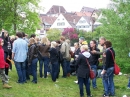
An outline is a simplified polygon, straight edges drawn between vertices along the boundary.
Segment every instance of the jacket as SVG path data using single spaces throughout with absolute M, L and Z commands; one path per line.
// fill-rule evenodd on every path
M 50 56 L 50 60 L 52 64 L 59 61 L 59 56 L 58 52 L 56 48 L 50 48 L 49 50 Z
M 70 60 L 71 58 L 70 53 L 69 55 L 70 48 L 69 44 L 67 42 L 63 42 L 61 46 L 61 47 L 60 51 L 63 56 L 64 59 Z
M 78 65 L 77 76 L 83 78 L 89 78 L 89 71 L 90 73 L 89 67 L 87 63 L 87 59 L 89 63 L 89 60 L 90 56 L 91 56 L 89 52 L 84 52 L 80 54 L 79 54 L 78 58 L 76 62 L 76 65 Z
M 33 44 L 29 47 L 28 54 L 28 63 L 31 63 L 33 59 L 37 58 L 38 57 L 36 45 L 34 44 Z
M 49 52 L 50 46 L 49 45 L 41 44 L 39 46 L 39 50 L 42 54 L 42 56 L 47 57 L 49 57 Z
M 10 36 L 5 37 L 4 34 L 4 32 L 2 32 L 2 36 L 1 37 L 4 41 L 4 43 L 3 48 L 4 52 L 8 54 L 9 53 L 8 49 L 9 37 Z
M 103 52 L 104 54 L 106 50 L 103 46 L 103 51 L 101 52 L 98 51 L 94 54 L 103 55 Z M 102 61 L 104 66 L 105 65 L 106 59 L 107 58 L 102 56 Z
M 91 53 L 92 49 L 90 47 L 90 52 L 91 56 L 90 61 L 90 65 L 94 65 L 98 66 L 99 62 L 98 60 L 100 57 L 100 55 L 99 54 L 95 54 Z M 100 50 L 97 48 L 93 49 L 99 52 Z
M 0 67 L 1 69 L 5 68 L 6 63 L 4 59 L 4 51 L 1 45 L 0 48 Z
M 107 70 L 108 68 L 110 68 L 110 67 L 114 67 L 114 60 L 113 60 L 113 56 L 114 56 L 115 59 L 115 52 L 112 47 L 107 49 L 107 48 L 105 54 L 106 54 L 106 62 L 105 62 L 105 68 L 104 69 Z M 113 53 L 113 56 L 112 56 L 112 53 Z M 112 50 L 110 51 L 110 50 Z M 112 53 L 111 52 L 112 51 Z

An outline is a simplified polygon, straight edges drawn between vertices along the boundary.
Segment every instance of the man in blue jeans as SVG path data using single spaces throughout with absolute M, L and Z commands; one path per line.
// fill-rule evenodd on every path
M 17 39 L 15 40 L 13 44 L 12 55 L 12 59 L 14 60 L 16 69 L 17 71 L 18 76 L 18 80 L 17 83 L 25 83 L 26 81 L 26 68 L 25 70 L 26 66 L 25 62 L 27 57 L 28 47 L 27 43 L 24 39 L 23 41 L 23 37 L 22 39 L 23 36 L 21 32 L 17 32 L 16 35 Z
M 90 60 L 89 60 L 91 65 L 91 69 L 94 71 L 95 75 L 95 77 L 92 81 L 93 90 L 94 89 L 98 88 L 97 87 L 96 81 L 97 67 L 99 63 L 98 59 L 100 58 L 100 55 L 92 53 L 91 52 L 92 51 L 94 50 L 99 52 L 101 50 L 98 49 L 96 43 L 97 45 L 96 40 L 91 40 L 90 43 L 90 49 L 91 56 Z
M 127 89 L 130 89 L 130 78 L 129 76 L 128 86 L 127 84 Z
M 63 68 L 63 76 L 61 77 L 66 78 L 67 76 L 67 74 L 69 70 L 68 69 L 69 64 L 68 61 L 70 61 L 71 58 L 69 52 L 70 48 L 68 44 L 65 40 L 66 40 L 65 37 L 61 36 L 60 41 L 62 45 L 61 46 L 60 51 L 63 57 L 62 70 Z

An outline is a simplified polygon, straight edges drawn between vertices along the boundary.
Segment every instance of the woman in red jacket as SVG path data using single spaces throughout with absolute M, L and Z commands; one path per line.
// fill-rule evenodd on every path
M 4 51 L 2 47 L 4 43 L 3 39 L 1 37 L 0 40 L 0 76 L 2 79 L 3 84 L 3 88 L 10 88 L 12 87 L 7 84 L 8 83 L 8 79 L 6 75 L 5 74 L 5 67 L 9 67 L 9 66 L 4 60 Z

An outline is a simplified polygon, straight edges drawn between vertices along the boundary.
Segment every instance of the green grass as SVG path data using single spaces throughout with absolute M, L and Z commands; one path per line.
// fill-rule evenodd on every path
M 0 83 L 0 97 L 80 97 L 79 94 L 79 92 L 78 85 L 74 83 L 74 80 L 76 80 L 76 76 L 72 76 L 68 78 L 61 78 L 62 72 L 61 73 L 57 83 L 52 82 L 51 78 L 49 75 L 48 79 L 40 78 L 38 72 L 38 83 L 36 84 L 31 83 L 31 81 L 27 81 L 29 82 L 25 84 L 18 84 L 16 83 L 17 79 L 17 74 L 15 69 L 13 65 L 13 70 L 9 72 L 9 76 L 11 77 L 9 83 L 12 87 L 11 89 L 3 89 L 2 87 L 2 83 Z M 128 78 L 126 76 L 122 75 L 123 76 L 115 76 L 114 80 L 115 84 L 116 92 L 116 96 L 114 97 L 122 97 L 123 95 L 127 95 L 127 97 L 130 97 L 130 90 L 127 90 L 126 87 L 128 82 Z M 102 97 L 103 91 L 102 81 L 101 78 L 98 78 L 97 81 L 98 89 L 96 90 L 92 89 L 92 87 L 91 86 L 91 91 L 93 95 L 93 97 Z M 32 77 L 31 78 L 32 80 Z

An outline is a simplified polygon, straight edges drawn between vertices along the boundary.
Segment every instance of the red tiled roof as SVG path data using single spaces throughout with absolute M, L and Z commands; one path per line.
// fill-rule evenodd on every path
M 81 16 L 74 15 L 70 14 L 63 14 L 63 15 L 67 21 L 68 21 L 71 26 L 73 26 L 80 20 Z
M 90 12 L 75 12 L 74 14 L 78 16 L 91 16 L 93 14 Z

